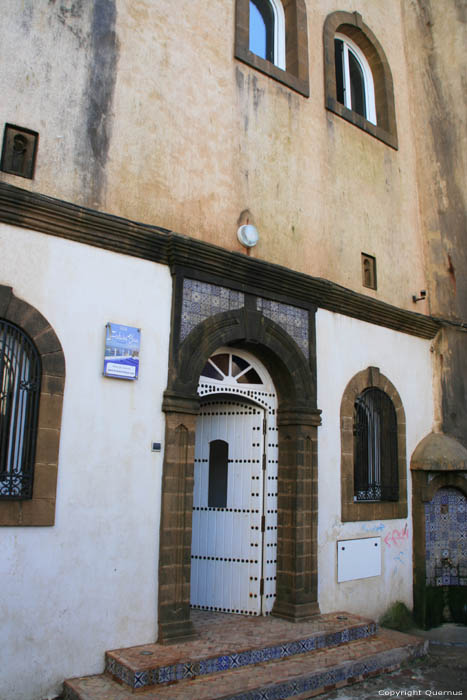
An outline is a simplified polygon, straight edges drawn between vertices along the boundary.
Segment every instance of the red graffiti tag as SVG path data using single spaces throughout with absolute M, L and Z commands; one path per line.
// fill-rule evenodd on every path
M 388 547 L 391 547 L 391 541 L 394 546 L 400 546 L 403 540 L 408 540 L 409 536 L 408 527 L 406 523 L 402 532 L 401 533 L 398 529 L 394 529 L 388 533 L 384 539 L 384 541 Z

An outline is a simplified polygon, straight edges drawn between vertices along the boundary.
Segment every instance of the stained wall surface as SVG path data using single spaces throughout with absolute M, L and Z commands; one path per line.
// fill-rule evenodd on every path
M 260 242 L 251 255 L 334 281 L 405 308 L 413 309 L 412 294 L 426 286 L 423 269 L 412 118 L 413 106 L 409 87 L 403 19 L 398 2 L 362 0 L 357 8 L 386 53 L 393 74 L 399 147 L 397 151 L 324 108 L 323 25 L 328 14 L 337 8 L 327 0 L 307 4 L 310 94 L 308 99 L 234 58 L 235 3 L 218 0 L 194 4 L 189 0 L 178 0 L 175 20 L 172 0 L 149 1 L 99 0 L 91 4 L 71 0 L 41 4 L 26 0 L 21 4 L 8 0 L 4 9 L 0 55 L 2 63 L 0 122 L 15 123 L 41 132 L 35 180 L 29 181 L 1 173 L 0 178 L 65 200 L 159 226 L 237 250 L 243 250 L 235 237 L 239 216 L 246 209 L 260 231 Z M 361 252 L 377 257 L 378 291 L 362 287 Z M 343 0 L 338 9 L 352 13 L 356 8 L 351 0 Z
M 160 489 L 163 453 L 151 452 L 151 441 L 162 442 L 164 422 L 161 410 L 162 393 L 166 386 L 171 293 L 169 268 L 17 228 L 0 227 L 0 280 L 11 285 L 16 296 L 36 307 L 49 320 L 62 345 L 66 362 L 66 379 L 61 434 L 55 527 L 2 527 L 0 542 L 3 593 L 0 602 L 2 664 L 9 671 L 0 675 L 0 697 L 27 700 L 58 694 L 64 678 L 77 674 L 102 671 L 103 650 L 124 645 L 155 641 L 157 634 L 157 573 L 160 512 Z M 140 376 L 136 382 L 102 377 L 106 323 L 110 321 L 141 328 Z
M 404 31 L 406 36 L 408 68 L 411 76 L 409 88 L 414 111 L 413 134 L 417 158 L 417 182 L 419 194 L 421 227 L 424 245 L 428 283 L 429 306 L 431 313 L 445 317 L 448 321 L 436 347 L 436 379 L 439 399 L 438 419 L 441 429 L 467 446 L 467 336 L 465 323 L 467 316 L 467 193 L 465 185 L 467 178 L 467 92 L 466 87 L 467 61 L 465 49 L 467 41 L 467 5 L 460 0 L 438 3 L 428 0 L 419 0 L 403 4 Z

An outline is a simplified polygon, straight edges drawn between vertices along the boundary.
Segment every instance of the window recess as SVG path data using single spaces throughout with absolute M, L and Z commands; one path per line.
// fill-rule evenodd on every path
M 235 22 L 235 57 L 247 65 L 307 97 L 309 96 L 308 53 L 307 18 L 305 0 L 288 0 L 284 3 L 279 0 L 236 0 Z
M 353 41 L 341 34 L 337 34 L 334 41 L 335 53 L 336 81 L 337 100 L 346 107 L 360 115 L 372 123 L 377 125 L 373 79 L 370 67 L 363 53 Z
M 383 49 L 376 36 L 364 22 L 361 15 L 357 12 L 336 11 L 326 17 L 323 32 L 325 92 L 325 108 L 395 149 L 398 148 L 393 81 L 389 63 Z
M 250 0 L 249 5 L 249 48 L 251 52 L 264 59 L 271 62 L 282 70 L 286 70 L 285 51 L 285 19 L 283 7 L 279 0 Z
M 376 258 L 365 253 L 361 253 L 362 275 L 362 282 L 363 286 L 372 289 L 377 290 L 376 262 Z
M 378 367 L 372 366 L 360 371 L 349 381 L 342 396 L 340 417 L 341 421 L 341 516 L 342 522 L 378 520 L 407 517 L 407 480 L 405 412 L 398 392 L 389 379 L 379 372 Z
M 377 388 L 368 388 L 357 397 L 354 407 L 354 501 L 398 501 L 398 464 L 397 423 L 395 410 L 391 400 L 384 392 Z

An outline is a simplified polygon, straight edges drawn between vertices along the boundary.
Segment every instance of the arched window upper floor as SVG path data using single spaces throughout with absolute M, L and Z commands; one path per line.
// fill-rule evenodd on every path
M 341 481 L 342 521 L 354 521 L 399 518 L 407 517 L 406 429 L 405 414 L 399 394 L 391 382 L 374 367 L 369 367 L 353 377 L 345 389 L 341 404 Z
M 0 526 L 49 526 L 54 525 L 59 444 L 65 375 L 65 362 L 61 345 L 53 329 L 45 318 L 33 307 L 15 296 L 10 287 L 0 285 Z
M 236 0 L 235 57 L 284 84 L 305 96 L 309 97 L 308 50 L 306 9 L 304 0 Z
M 285 52 L 285 17 L 282 3 L 278 0 L 250 0 L 249 7 L 249 50 L 254 54 L 272 63 L 284 71 L 286 69 Z
M 364 23 L 360 13 L 339 12 L 331 13 L 325 20 L 324 30 L 325 102 L 326 108 L 391 146 L 397 148 L 397 134 L 392 75 L 384 50 L 374 34 Z

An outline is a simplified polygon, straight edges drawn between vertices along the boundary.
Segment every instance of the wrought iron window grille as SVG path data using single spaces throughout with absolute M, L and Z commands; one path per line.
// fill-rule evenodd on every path
M 374 387 L 366 389 L 357 397 L 354 406 L 354 502 L 365 502 L 397 501 L 399 497 L 398 473 L 397 421 L 394 406 L 389 396 L 379 389 Z
M 33 481 L 41 376 L 41 364 L 39 355 L 31 340 L 21 329 L 6 321 L 0 319 L 0 500 L 19 500 L 32 498 Z

